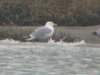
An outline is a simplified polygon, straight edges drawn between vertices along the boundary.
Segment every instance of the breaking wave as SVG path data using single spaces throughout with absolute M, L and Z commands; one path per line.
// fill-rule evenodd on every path
M 55 42 L 56 41 L 51 39 L 46 43 L 42 43 L 43 44 L 59 44 L 63 45 L 61 44 L 65 45 L 63 44 L 70 45 L 77 45 L 86 44 L 84 40 L 82 40 L 78 42 L 74 42 L 68 43 L 63 41 Z M 7 39 L 3 40 L 0 40 L 0 44 L 39 44 L 39 42 L 24 42 L 18 41 L 11 39 Z M 40 44 L 41 44 L 41 43 L 40 43 Z
M 54 42 L 56 41 L 51 39 L 46 43 L 41 42 L 43 43 L 40 42 L 24 42 L 18 41 L 11 39 L 6 39 L 4 40 L 0 40 L 0 46 L 11 46 L 24 47 L 24 48 L 36 46 L 38 45 L 39 46 L 46 46 L 44 45 L 48 46 L 46 45 L 52 46 L 54 45 L 58 46 L 56 45 L 61 46 L 65 46 L 63 47 L 70 46 L 87 46 L 96 47 L 100 47 L 100 44 L 95 44 L 87 43 L 83 40 L 82 40 L 78 42 L 69 42 L 71 43 L 61 41 L 57 42 Z

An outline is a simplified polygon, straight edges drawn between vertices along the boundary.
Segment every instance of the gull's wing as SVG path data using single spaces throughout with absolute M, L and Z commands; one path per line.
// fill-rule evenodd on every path
M 51 34 L 53 31 L 47 27 L 41 27 L 37 29 L 29 35 L 32 37 L 34 37 L 38 39 L 43 38 L 50 37 L 45 35 L 47 35 Z

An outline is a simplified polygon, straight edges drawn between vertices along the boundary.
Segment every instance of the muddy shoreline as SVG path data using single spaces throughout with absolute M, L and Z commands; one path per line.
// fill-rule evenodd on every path
M 71 27 L 57 26 L 55 27 L 55 31 L 54 35 L 55 33 L 59 36 L 54 37 L 56 38 L 61 35 L 62 37 L 62 33 L 64 33 L 63 36 L 69 34 L 74 35 L 72 36 L 77 37 L 81 38 L 81 39 L 86 41 L 86 43 L 89 43 L 100 44 L 100 38 L 97 37 L 92 34 L 92 32 L 98 29 L 99 27 L 100 29 L 100 25 L 96 25 L 98 26 L 94 26 L 82 27 Z M 28 35 L 29 34 L 37 28 L 39 27 L 34 26 L 36 27 L 30 26 L 20 26 L 22 27 L 18 26 L 7 26 L 9 27 L 5 26 L 0 26 L 0 39 L 4 39 L 8 38 L 18 40 L 23 40 L 23 38 L 21 38 L 25 35 Z

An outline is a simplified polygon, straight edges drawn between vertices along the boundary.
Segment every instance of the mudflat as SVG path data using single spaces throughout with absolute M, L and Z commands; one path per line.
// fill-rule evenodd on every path
M 69 33 L 70 34 L 76 37 L 80 37 L 83 41 L 84 39 L 86 43 L 89 43 L 100 44 L 100 38 L 96 36 L 95 37 L 92 33 L 98 29 L 100 28 L 100 25 L 95 25 L 97 26 L 93 26 L 79 27 L 81 26 L 77 27 L 73 27 L 59 26 L 54 27 L 55 29 L 55 33 L 59 34 L 57 35 L 63 35 L 59 32 L 61 32 L 65 33 L 65 35 Z M 4 39 L 9 38 L 13 39 L 17 38 L 18 40 L 22 40 L 22 38 L 24 35 L 28 35 L 29 34 L 37 28 L 40 26 L 0 26 L 0 39 Z
M 79 37 L 84 40 L 85 40 L 86 43 L 89 43 L 100 44 L 100 37 L 94 36 L 92 33 L 98 29 L 100 28 L 100 25 L 98 25 L 96 26 L 81 27 L 61 27 L 56 29 L 62 30 L 67 33 L 69 33 L 73 35 L 74 36 Z

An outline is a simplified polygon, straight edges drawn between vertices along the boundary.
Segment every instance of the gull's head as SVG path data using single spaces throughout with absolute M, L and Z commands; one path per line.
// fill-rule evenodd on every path
M 100 29 L 96 30 L 95 32 L 91 33 L 96 36 L 100 37 Z
M 53 26 L 52 27 L 56 25 L 58 25 L 54 23 L 49 21 L 50 22 L 46 22 L 45 26 L 49 27 Z

